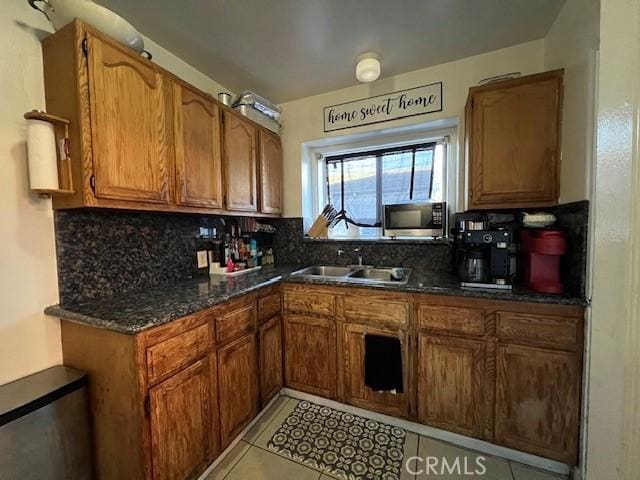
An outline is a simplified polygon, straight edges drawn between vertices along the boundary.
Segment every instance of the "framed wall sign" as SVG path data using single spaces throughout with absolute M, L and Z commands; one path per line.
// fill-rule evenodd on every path
M 329 132 L 337 130 L 378 123 L 424 114 L 443 111 L 443 85 L 441 81 L 431 84 L 367 98 L 330 106 L 324 107 L 324 132 Z

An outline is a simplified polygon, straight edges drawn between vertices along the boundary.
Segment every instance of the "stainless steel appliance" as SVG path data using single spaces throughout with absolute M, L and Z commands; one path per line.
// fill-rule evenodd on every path
M 0 387 L 0 477 L 4 480 L 68 480 L 90 480 L 92 476 L 91 436 L 86 374 L 63 366 L 56 366 L 10 383 Z
M 414 236 L 429 237 L 446 237 L 447 211 L 446 202 L 422 202 L 420 203 L 412 203 L 384 205 L 383 210 L 383 235 L 390 237 Z

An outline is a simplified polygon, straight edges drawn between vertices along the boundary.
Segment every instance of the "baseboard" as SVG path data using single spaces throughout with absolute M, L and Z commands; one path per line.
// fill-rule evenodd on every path
M 213 463 L 209 465 L 205 471 L 196 480 L 206 480 L 206 478 L 225 458 L 245 436 L 248 432 L 261 418 L 265 413 L 278 399 L 283 393 L 282 389 L 257 415 L 232 441 L 229 445 L 218 457 Z
M 447 442 L 457 446 L 531 466 L 540 469 L 568 476 L 572 473 L 572 468 L 566 464 L 493 444 L 488 442 L 402 419 L 374 412 L 292 389 L 284 388 L 280 393 L 300 400 L 305 400 L 358 415 L 367 418 L 403 428 L 408 431 L 424 436 Z

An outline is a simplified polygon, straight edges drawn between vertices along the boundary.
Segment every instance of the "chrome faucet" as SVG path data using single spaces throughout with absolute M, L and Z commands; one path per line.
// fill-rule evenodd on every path
M 358 255 L 358 266 L 362 266 L 363 264 L 363 257 L 360 253 L 360 255 Z M 361 248 L 357 247 L 353 249 L 355 253 L 359 253 Z

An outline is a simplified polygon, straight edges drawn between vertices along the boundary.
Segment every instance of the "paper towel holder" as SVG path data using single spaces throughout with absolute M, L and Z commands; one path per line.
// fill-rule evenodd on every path
M 54 127 L 56 143 L 58 180 L 59 189 L 31 189 L 35 192 L 42 198 L 49 198 L 55 196 L 67 196 L 75 194 L 71 166 L 71 160 L 69 152 L 69 120 L 37 110 L 33 110 L 24 114 L 24 119 L 35 119 L 51 123 Z

